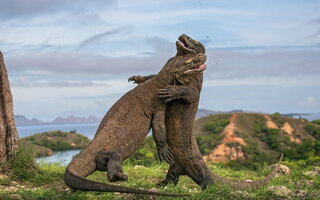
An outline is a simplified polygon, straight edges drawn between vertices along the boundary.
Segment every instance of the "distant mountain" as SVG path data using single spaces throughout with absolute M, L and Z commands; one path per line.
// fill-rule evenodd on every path
M 197 119 L 211 115 L 221 114 L 228 113 L 244 113 L 245 111 L 241 110 L 242 109 L 237 109 L 229 111 L 215 111 L 207 109 L 199 108 L 197 113 L 196 118 Z M 247 112 L 248 112 L 247 110 L 246 113 Z M 254 111 L 253 113 L 255 113 Z
M 101 118 L 97 118 L 97 117 L 90 115 L 92 116 L 86 117 L 78 117 L 71 115 L 70 116 L 66 118 L 58 117 L 50 123 L 55 124 L 63 124 L 80 123 L 87 123 L 100 122 L 101 120 Z
M 32 125 L 51 124 L 63 124 L 82 123 L 90 123 L 99 122 L 103 119 L 90 115 L 92 116 L 86 117 L 78 117 L 71 115 L 70 116 L 65 118 L 61 117 L 58 117 L 54 120 L 50 122 L 46 122 L 36 119 L 37 118 L 29 119 L 22 115 L 15 115 L 16 125 Z
M 42 121 L 35 118 L 31 119 L 31 120 L 22 115 L 17 115 L 13 116 L 15 117 L 16 124 L 19 125 L 38 125 L 46 123 Z
M 211 115 L 219 114 L 222 112 L 216 111 L 215 111 L 207 109 L 199 108 L 197 113 L 196 115 L 196 119 Z

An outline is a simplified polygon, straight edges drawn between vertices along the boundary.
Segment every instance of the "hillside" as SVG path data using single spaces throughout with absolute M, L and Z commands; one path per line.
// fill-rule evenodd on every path
M 195 123 L 195 131 L 200 150 L 205 155 L 204 157 L 207 162 L 222 162 L 226 163 L 234 160 L 240 162 L 248 161 L 257 162 L 274 162 L 282 151 L 286 158 L 297 160 L 302 159 L 306 159 L 313 156 L 320 155 L 320 126 L 315 123 L 310 123 L 302 119 L 296 119 L 279 115 L 271 115 L 251 113 L 234 113 L 232 114 L 226 114 L 212 115 L 198 119 Z
M 62 151 L 74 149 L 81 149 L 88 145 L 90 141 L 87 137 L 84 136 L 74 132 L 51 131 L 49 132 L 40 133 L 20 139 L 20 144 L 23 148 L 32 153 L 35 157 L 46 156 L 50 155 L 55 151 Z

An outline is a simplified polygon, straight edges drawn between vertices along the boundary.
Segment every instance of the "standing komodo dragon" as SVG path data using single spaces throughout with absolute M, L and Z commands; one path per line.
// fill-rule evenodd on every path
M 174 163 L 170 165 L 167 175 L 165 180 L 161 181 L 158 185 L 166 185 L 169 183 L 177 184 L 180 175 L 187 175 L 193 179 L 196 183 L 204 189 L 206 188 L 208 184 L 219 183 L 225 183 L 230 185 L 234 188 L 239 190 L 254 189 L 265 185 L 271 180 L 272 180 L 278 171 L 280 166 L 278 164 L 269 175 L 263 179 L 252 182 L 240 182 L 217 176 L 211 172 L 204 162 L 203 157 L 197 145 L 193 128 L 195 118 L 198 108 L 200 93 L 202 86 L 203 74 L 202 72 L 195 75 L 196 76 L 181 77 L 175 85 L 171 85 L 159 90 L 159 97 L 165 99 L 167 106 L 165 117 L 165 124 L 167 132 L 167 142 L 172 151 L 174 158 Z M 184 34 L 179 37 L 179 41 L 177 41 L 177 52 L 176 56 L 182 56 L 185 52 L 190 53 L 205 53 L 205 48 L 200 42 L 196 41 Z M 131 77 L 130 80 L 134 80 L 138 84 L 155 76 L 151 75 L 146 77 L 136 76 Z M 280 162 L 282 157 L 281 155 Z
M 107 171 L 107 177 L 109 181 L 127 180 L 127 176 L 122 173 L 122 161 L 130 156 L 143 142 L 149 131 L 151 126 L 158 150 L 159 158 L 172 163 L 172 155 L 166 141 L 166 136 L 164 122 L 164 114 L 166 105 L 162 100 L 157 97 L 157 90 L 166 86 L 174 83 L 176 78 L 182 74 L 186 76 L 191 71 L 204 63 L 207 57 L 203 54 L 196 55 L 190 54 L 169 59 L 160 72 L 151 80 L 146 81 L 128 92 L 117 101 L 108 112 L 103 119 L 94 138 L 89 144 L 79 155 L 75 157 L 67 167 L 64 178 L 65 184 L 74 189 L 96 191 L 115 192 L 173 196 L 180 196 L 182 195 L 167 194 L 118 186 L 91 181 L 84 178 L 97 170 Z

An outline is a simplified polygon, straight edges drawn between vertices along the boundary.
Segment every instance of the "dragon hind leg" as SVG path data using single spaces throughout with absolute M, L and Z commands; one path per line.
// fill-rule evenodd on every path
M 122 159 L 121 155 L 117 152 L 113 151 L 99 151 L 96 156 L 96 162 L 97 170 L 103 171 L 107 171 L 107 178 L 110 182 L 121 181 L 127 181 L 128 179 L 128 177 L 123 173 L 122 168 Z

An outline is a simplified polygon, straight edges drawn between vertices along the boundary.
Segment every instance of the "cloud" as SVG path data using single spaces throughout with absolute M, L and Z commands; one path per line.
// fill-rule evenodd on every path
M 13 79 L 11 82 L 13 87 L 100 87 L 108 85 L 106 84 L 93 81 L 89 81 L 73 80 L 52 80 L 50 81 L 42 79 L 33 80 L 19 79 Z
M 309 96 L 303 101 L 299 103 L 302 105 L 313 105 L 317 104 L 317 101 L 315 97 Z
M 320 63 L 320 48 L 310 49 L 293 49 L 273 48 L 271 49 L 267 48 L 256 52 L 248 51 L 234 51 L 209 49 L 206 54 L 208 58 L 207 61 L 208 68 L 207 69 L 207 73 L 210 77 L 217 78 L 235 78 L 254 77 L 258 76 L 263 77 L 279 77 L 288 76 L 311 75 L 320 73 L 320 69 L 317 64 Z
M 205 77 L 204 86 L 209 87 L 233 86 L 274 86 L 289 87 L 312 86 L 316 86 L 314 85 L 320 86 L 320 77 L 319 75 L 309 76 L 305 76 L 301 75 L 303 76 L 296 76 L 292 77 L 288 76 L 276 77 L 250 77 L 228 78 L 224 78 L 217 79 L 219 78 L 213 78 Z
M 78 47 L 81 48 L 82 48 L 91 44 L 97 42 L 106 37 L 109 36 L 120 34 L 127 34 L 131 32 L 132 32 L 132 26 L 124 26 L 111 30 L 109 30 L 105 32 L 97 34 L 86 39 L 81 42 L 80 43 Z
M 320 23 L 320 17 L 318 17 L 316 18 L 311 20 L 310 23 L 313 27 L 314 26 L 319 27 Z M 314 33 L 309 36 L 311 37 L 318 37 L 320 34 L 320 30 L 318 27 L 318 30 Z
M 80 53 L 65 53 L 51 52 L 49 53 L 45 53 L 39 54 L 35 53 L 31 54 L 27 54 L 17 57 L 13 57 L 7 56 L 6 61 L 8 70 L 9 70 L 13 73 L 17 72 L 18 73 L 28 72 L 30 70 L 35 71 L 39 70 L 42 71 L 53 72 L 59 74 L 69 74 L 73 75 L 80 74 L 102 74 L 106 75 L 143 72 L 158 72 L 169 58 L 159 55 L 155 56 L 135 57 L 107 57 L 94 54 Z
M 80 75 L 98 75 L 102 76 L 111 75 L 117 75 L 143 73 L 144 74 L 157 73 L 170 57 L 174 56 L 175 46 L 160 38 L 149 38 L 148 43 L 154 47 L 153 53 L 143 54 L 138 54 L 134 56 L 109 57 L 92 53 L 72 52 L 45 52 L 41 53 L 33 52 L 19 56 L 9 55 L 5 56 L 8 70 L 14 75 L 17 74 L 26 73 L 30 71 L 38 71 L 65 75 L 69 74 L 73 76 Z M 204 74 L 207 77 L 213 79 L 240 79 L 256 77 L 293 77 L 306 76 L 310 75 L 310 81 L 315 80 L 313 75 L 320 73 L 320 69 L 318 65 L 320 62 L 320 49 L 316 48 L 311 50 L 301 49 L 263 49 L 257 52 L 247 51 L 235 51 L 219 49 L 207 49 L 207 63 L 208 67 Z
M 36 16 L 62 12 L 62 11 L 71 12 L 80 12 L 97 10 L 114 8 L 117 7 L 117 0 L 97 0 L 93 1 L 79 0 L 76 2 L 72 1 L 58 0 L 53 1 L 49 0 L 32 0 L 28 1 L 22 0 L 11 0 L 9 1 L 2 1 L 0 9 L 0 19 L 11 19 L 25 17 L 32 17 Z

